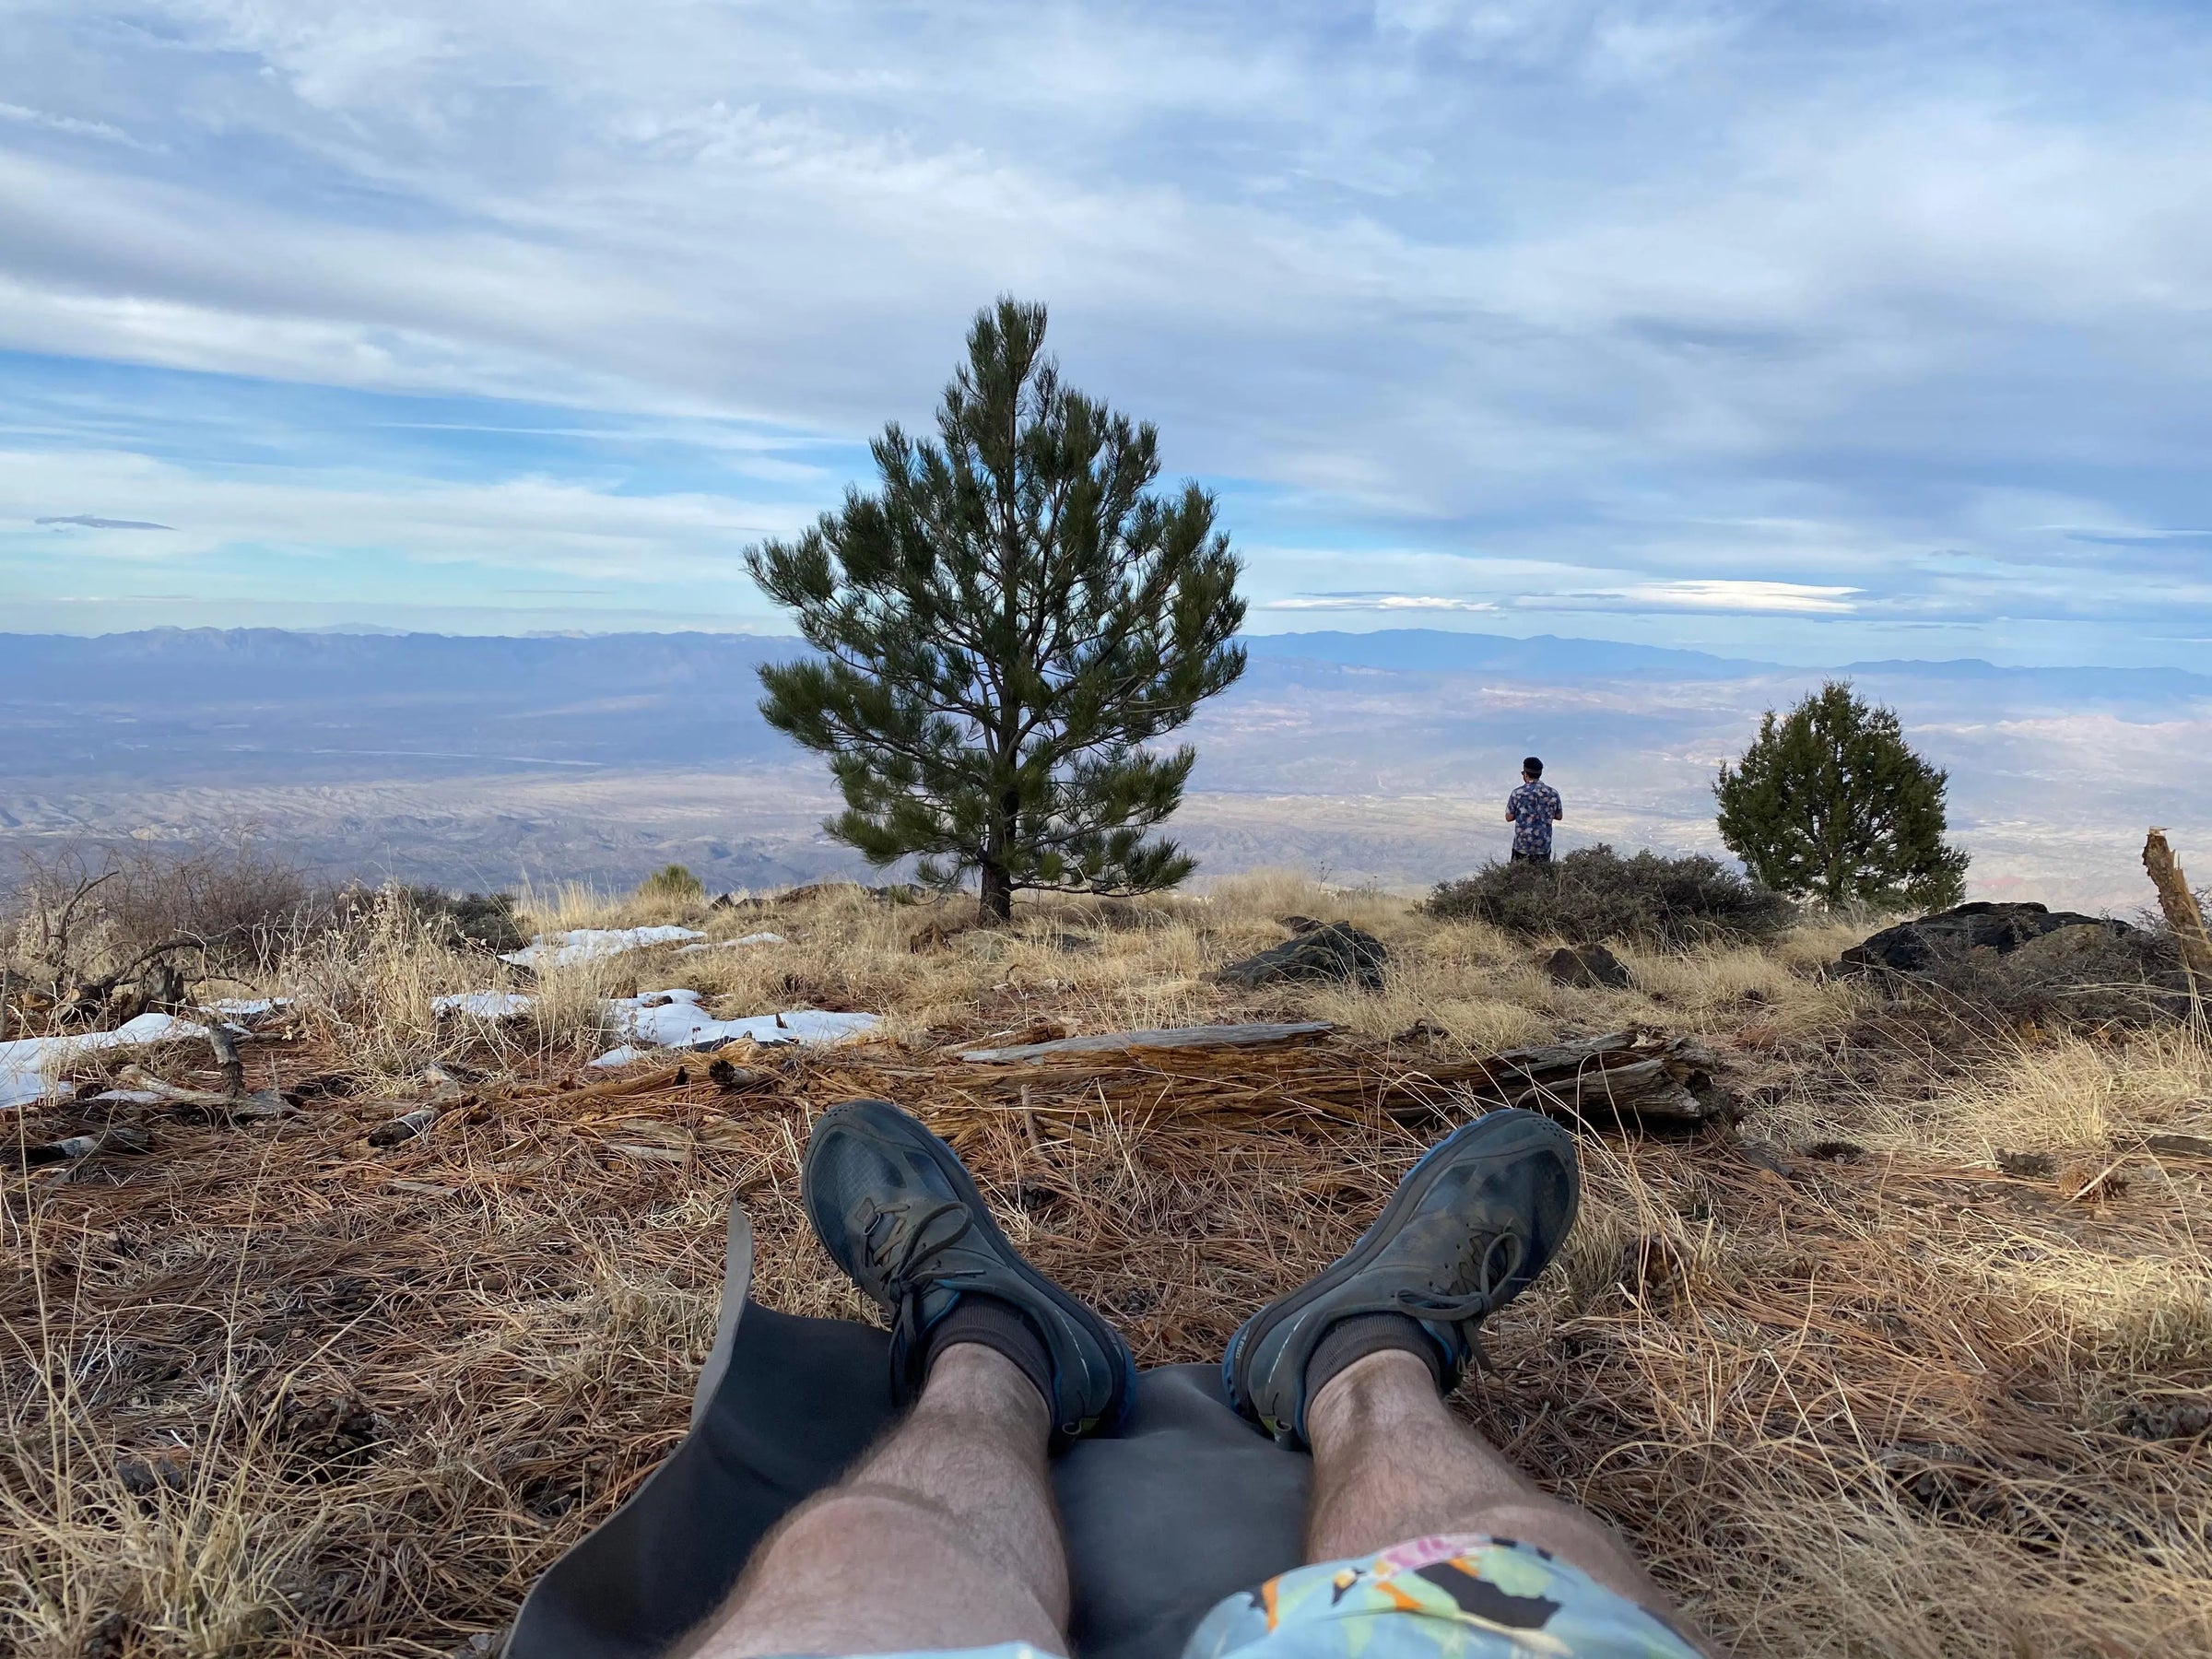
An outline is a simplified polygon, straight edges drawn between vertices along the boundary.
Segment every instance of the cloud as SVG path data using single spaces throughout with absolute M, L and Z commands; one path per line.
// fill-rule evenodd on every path
M 1264 601 L 1255 607 L 1265 611 L 1292 612 L 1296 611 L 1496 613 L 1500 607 L 1494 602 L 1441 596 L 1395 594 L 1362 594 L 1304 595 Z
M 77 513 L 74 515 L 44 516 L 35 518 L 32 523 L 43 526 L 74 526 L 94 529 L 115 530 L 171 530 L 173 526 L 151 522 L 105 518 Z
M 972 307 L 1006 289 L 1047 299 L 1070 379 L 1159 424 L 1168 468 L 1219 487 L 1245 546 L 1329 545 L 1326 569 L 1254 555 L 1260 608 L 1410 609 L 1649 615 L 1709 643 L 1724 629 L 1857 630 L 1916 623 L 2072 654 L 2159 651 L 2134 616 L 2212 628 L 2198 548 L 2163 530 L 2212 520 L 2198 465 L 2212 360 L 2212 18 L 2188 8 L 1971 0 L 1934 10 L 1722 0 L 1382 0 L 1373 10 L 1067 3 L 1008 23 L 982 2 L 622 10 L 486 0 L 143 0 L 127 29 L 82 6 L 20 7 L 0 70 L 0 349 L 268 382 L 269 419 L 201 427 L 176 376 L 51 402 L 6 442 L 98 457 L 125 446 L 215 486 L 257 477 L 348 517 L 301 515 L 272 544 L 323 556 L 376 533 L 519 566 L 562 538 L 534 514 L 567 487 L 594 522 L 609 500 L 665 496 L 704 521 L 832 501 L 884 418 L 926 423 Z M 544 433 L 380 441 L 375 465 L 332 459 L 347 435 L 405 428 L 420 400 L 512 399 L 547 411 Z M 746 424 L 834 441 L 838 462 L 767 444 L 735 483 L 733 435 Z M 157 383 L 178 415 L 165 430 L 132 397 Z M 462 527 L 419 522 L 427 500 L 462 503 Z M 384 401 L 307 406 L 282 384 Z M 1415 552 L 1457 570 L 1371 567 Z
M 130 531 L 171 526 L 79 517 L 60 521 L 88 532 L 73 537 L 73 570 L 85 572 L 105 559 L 133 569 L 153 561 L 171 569 L 191 557 L 246 547 L 327 557 L 394 550 L 418 566 L 463 561 L 482 568 L 657 582 L 730 574 L 748 542 L 802 528 L 813 516 L 804 506 L 687 492 L 635 496 L 577 480 L 528 476 L 482 483 L 389 479 L 218 477 L 125 453 L 70 455 L 66 477 L 79 494 L 130 495 L 189 527 L 154 544 Z M 0 518 L 11 503 L 56 488 L 53 456 L 0 451 Z
M 137 142 L 122 129 L 101 122 L 83 120 L 15 103 L 0 100 L 0 120 L 49 130 L 60 134 L 136 147 Z
M 1864 590 L 1847 586 L 1828 586 L 1759 580 L 1697 579 L 1638 584 L 1619 591 L 1618 597 L 1644 606 L 1767 613 L 1839 615 L 1853 611 L 1852 598 Z

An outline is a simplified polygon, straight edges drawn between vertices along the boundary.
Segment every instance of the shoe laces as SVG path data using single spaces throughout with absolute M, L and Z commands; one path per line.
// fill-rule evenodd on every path
M 921 1289 L 932 1262 L 965 1237 L 975 1222 L 971 1210 L 959 1202 L 947 1200 L 926 1206 L 917 1199 L 882 1206 L 872 1205 L 861 1236 L 871 1265 L 877 1270 L 892 1312 L 892 1354 L 919 1354 L 924 1335 Z
M 1524 1244 L 1517 1234 L 1504 1232 L 1475 1236 L 1483 1240 L 1480 1256 L 1471 1262 L 1462 1259 L 1473 1286 L 1465 1293 L 1450 1294 L 1429 1288 L 1400 1288 L 1394 1297 L 1399 1310 L 1414 1318 L 1440 1324 L 1477 1321 L 1487 1316 L 1498 1302 L 1500 1291 L 1518 1271 L 1524 1260 Z
M 969 1206 L 956 1200 L 945 1200 L 924 1206 L 916 1199 L 886 1206 L 869 1205 L 871 1213 L 863 1227 L 863 1243 L 890 1300 L 907 1301 L 913 1288 L 935 1258 L 964 1238 L 975 1224 Z M 939 1225 L 949 1218 L 955 1223 L 948 1228 Z

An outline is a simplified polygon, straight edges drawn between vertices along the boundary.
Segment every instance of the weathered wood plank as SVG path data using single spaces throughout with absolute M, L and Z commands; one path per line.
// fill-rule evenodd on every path
M 1235 1024 L 1094 1034 L 1009 1047 L 965 1052 L 959 1057 L 966 1063 L 995 1065 L 1046 1058 L 1147 1050 L 1257 1046 L 1321 1036 L 1335 1029 L 1330 1021 Z

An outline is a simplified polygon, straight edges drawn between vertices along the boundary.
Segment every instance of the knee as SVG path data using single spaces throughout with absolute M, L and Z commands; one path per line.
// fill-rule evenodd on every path
M 902 1494 L 835 1488 L 801 1506 L 784 1520 L 768 1542 L 780 1558 L 791 1559 L 879 1554 L 886 1545 L 919 1537 L 941 1536 L 946 1529 L 935 1507 Z

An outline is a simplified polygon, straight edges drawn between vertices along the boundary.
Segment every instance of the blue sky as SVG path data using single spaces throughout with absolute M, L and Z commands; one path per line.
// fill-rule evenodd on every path
M 971 312 L 1001 290 L 1046 300 L 1069 378 L 1160 426 L 1167 466 L 1220 492 L 1260 629 L 1441 626 L 1612 637 L 1815 663 L 1893 655 L 2202 665 L 2212 628 L 2212 8 L 1969 0 L 1387 0 L 1358 5 L 764 5 L 583 0 L 0 0 L 0 629 L 362 622 L 458 630 L 778 626 L 741 573 L 741 549 L 835 502 L 882 421 L 926 422 Z

